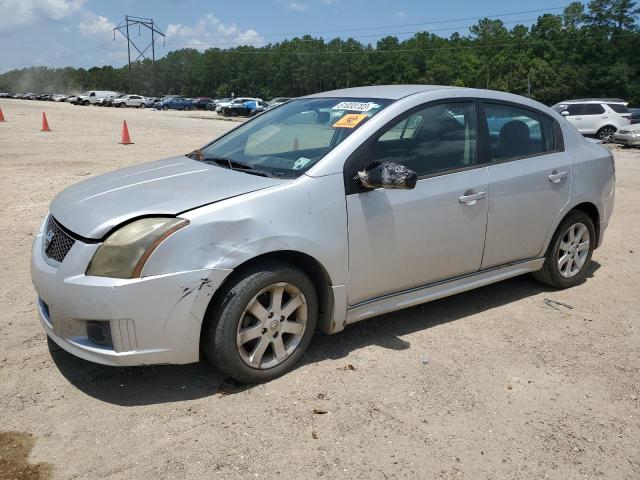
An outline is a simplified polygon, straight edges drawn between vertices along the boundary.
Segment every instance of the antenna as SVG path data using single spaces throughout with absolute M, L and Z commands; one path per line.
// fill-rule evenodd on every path
M 133 60 L 133 64 L 141 58 L 145 59 L 149 59 L 147 51 L 151 47 L 152 75 L 152 83 L 153 95 L 156 96 L 155 61 L 155 35 L 159 35 L 163 37 L 163 47 L 166 35 L 156 27 L 153 19 L 125 15 L 125 20 L 113 29 L 115 41 L 116 30 L 120 32 L 127 40 L 128 61 L 129 83 L 129 92 L 133 92 L 132 70 L 131 49 L 132 45 L 139 55 Z M 129 27 L 139 26 L 139 37 L 142 25 L 151 31 L 151 41 L 141 50 L 131 38 L 129 32 Z

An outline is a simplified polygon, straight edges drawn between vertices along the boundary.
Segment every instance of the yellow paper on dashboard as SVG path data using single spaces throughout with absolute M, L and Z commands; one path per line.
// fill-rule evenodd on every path
M 369 116 L 365 114 L 347 114 L 342 117 L 335 123 L 333 124 L 332 128 L 352 128 L 356 127 L 359 123 Z

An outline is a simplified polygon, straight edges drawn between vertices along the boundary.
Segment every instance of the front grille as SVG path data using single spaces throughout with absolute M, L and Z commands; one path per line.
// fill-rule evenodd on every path
M 45 254 L 50 258 L 58 262 L 62 262 L 74 244 L 75 243 L 75 239 L 65 232 L 51 215 L 46 226 L 44 237 L 44 246 Z

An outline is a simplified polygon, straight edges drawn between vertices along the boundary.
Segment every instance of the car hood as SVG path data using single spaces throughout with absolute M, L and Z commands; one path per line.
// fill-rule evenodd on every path
M 59 223 L 75 234 L 91 239 L 101 239 L 116 226 L 133 218 L 152 215 L 175 215 L 194 208 L 283 183 L 287 180 L 262 177 L 207 164 L 179 156 L 126 168 L 82 181 L 65 189 L 51 202 L 50 211 Z

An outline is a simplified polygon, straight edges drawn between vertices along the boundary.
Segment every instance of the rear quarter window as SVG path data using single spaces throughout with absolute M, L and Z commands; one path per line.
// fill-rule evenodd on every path
M 607 104 L 614 112 L 619 113 L 630 113 L 630 111 L 626 105 L 622 104 Z

